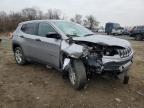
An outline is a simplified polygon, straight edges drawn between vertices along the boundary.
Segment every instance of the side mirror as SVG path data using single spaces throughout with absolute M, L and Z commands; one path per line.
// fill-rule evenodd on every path
M 49 38 L 61 39 L 61 37 L 58 33 L 54 32 L 48 32 L 50 33 L 46 34 L 46 37 Z

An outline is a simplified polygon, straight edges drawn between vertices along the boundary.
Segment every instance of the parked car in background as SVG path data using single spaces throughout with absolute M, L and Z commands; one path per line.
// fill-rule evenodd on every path
M 99 28 L 98 31 L 100 33 L 104 33 L 105 31 L 105 29 L 103 28 Z
M 14 55 L 16 62 L 20 65 L 24 65 L 28 61 L 33 61 L 47 65 L 48 65 L 60 71 L 69 78 L 72 85 L 75 89 L 79 89 L 84 88 L 87 82 L 88 77 L 94 74 L 103 74 L 107 73 L 115 77 L 122 75 L 123 83 L 127 84 L 129 80 L 129 73 L 128 71 L 132 63 L 133 55 L 133 50 L 131 44 L 126 40 L 121 39 L 109 36 L 101 35 L 97 35 L 92 32 L 84 27 L 78 24 L 71 22 L 60 20 L 36 20 L 32 21 L 29 21 L 21 23 L 19 25 L 13 34 L 12 43 Z
M 106 23 L 105 28 L 105 33 L 109 34 L 108 35 L 112 33 L 112 30 L 120 27 L 120 24 L 116 23 Z
M 98 32 L 98 28 L 96 28 L 94 29 L 90 30 L 95 33 Z
M 123 27 L 117 27 L 119 28 L 115 28 L 113 29 L 111 34 L 114 35 L 123 35 L 124 29 Z
M 144 39 L 144 26 L 136 26 L 131 30 L 130 35 L 130 36 L 136 38 L 134 39 L 140 41 Z
M 123 35 L 130 35 L 130 28 L 124 28 L 123 33 Z

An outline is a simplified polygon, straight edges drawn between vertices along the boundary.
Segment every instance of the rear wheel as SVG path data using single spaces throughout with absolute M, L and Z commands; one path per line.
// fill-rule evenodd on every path
M 69 70 L 69 78 L 72 85 L 75 89 L 80 89 L 84 88 L 85 84 L 86 86 L 87 81 L 87 77 L 85 68 L 83 63 L 81 62 L 83 61 L 77 60 L 72 60 L 71 63 Z
M 22 50 L 20 47 L 16 47 L 14 50 L 14 56 L 17 63 L 17 64 L 22 65 L 24 65 L 26 62 L 23 51 Z

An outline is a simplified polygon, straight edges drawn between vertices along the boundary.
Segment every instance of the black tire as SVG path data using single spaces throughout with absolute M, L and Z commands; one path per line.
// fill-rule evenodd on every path
M 24 56 L 24 54 L 21 48 L 20 47 L 16 47 L 14 50 L 14 56 L 17 64 L 22 65 L 26 64 L 26 60 Z M 18 52 L 19 54 L 19 59 L 18 56 Z
M 69 70 L 69 78 L 72 85 L 75 89 L 79 90 L 84 88 L 87 82 L 87 77 L 85 67 L 82 61 L 80 60 L 72 60 L 71 63 Z M 72 79 L 72 74 L 74 74 L 75 78 L 76 79 Z
M 135 40 L 140 41 L 144 40 L 143 39 L 141 34 L 140 36 L 139 34 L 135 36 Z
M 114 33 L 111 35 L 116 36 L 116 34 Z
M 129 76 L 124 76 L 123 84 L 128 84 L 129 82 Z

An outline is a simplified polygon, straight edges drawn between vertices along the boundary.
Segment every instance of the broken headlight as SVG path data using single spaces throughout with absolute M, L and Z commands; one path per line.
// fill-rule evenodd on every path
M 118 54 L 117 50 L 113 49 L 105 49 L 103 53 L 105 56 L 113 56 L 117 54 Z

